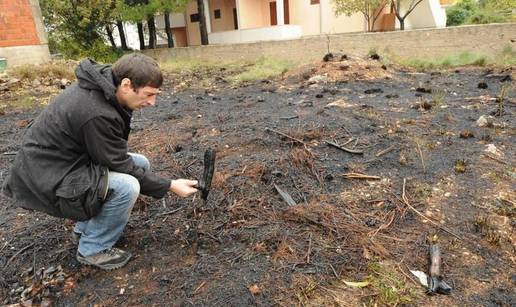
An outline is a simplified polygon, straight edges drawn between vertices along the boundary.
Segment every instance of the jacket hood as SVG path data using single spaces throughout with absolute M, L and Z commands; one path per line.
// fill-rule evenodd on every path
M 114 83 L 112 74 L 111 65 L 104 65 L 98 64 L 94 61 L 90 59 L 86 59 L 81 61 L 75 71 L 78 82 L 79 87 L 86 89 L 94 90 L 98 90 L 103 92 L 106 99 L 112 102 L 116 102 L 117 101 L 115 93 L 116 93 L 116 87 Z

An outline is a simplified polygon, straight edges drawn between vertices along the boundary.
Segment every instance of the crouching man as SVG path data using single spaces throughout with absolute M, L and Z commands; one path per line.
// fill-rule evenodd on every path
M 77 221 L 72 235 L 78 241 L 77 260 L 82 263 L 109 270 L 123 267 L 133 255 L 129 252 L 113 247 L 121 235 L 128 221 L 133 206 L 139 194 L 160 198 L 170 191 L 184 198 L 196 192 L 196 180 L 177 179 L 172 180 L 161 177 L 151 172 L 149 161 L 142 155 L 129 153 L 127 144 L 132 112 L 155 104 L 156 96 L 163 81 L 162 73 L 154 60 L 144 55 L 135 53 L 124 56 L 112 65 L 99 65 L 89 59 L 81 61 L 76 70 L 77 81 L 60 94 L 34 121 L 27 131 L 10 172 L 2 187 L 4 194 L 15 199 L 20 207 L 42 211 L 53 216 L 67 218 Z

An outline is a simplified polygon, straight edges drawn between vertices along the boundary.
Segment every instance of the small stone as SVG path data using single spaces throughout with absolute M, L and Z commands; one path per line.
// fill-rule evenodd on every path
M 373 89 L 368 89 L 363 92 L 366 94 L 382 93 L 383 93 L 383 90 L 380 88 L 371 88 Z
M 319 93 L 318 95 L 317 93 L 315 97 L 318 98 L 322 98 L 325 96 L 323 94 Z
M 372 53 L 369 57 L 374 60 L 380 60 L 380 56 L 375 52 L 376 53 Z
M 471 138 L 475 137 L 474 136 L 474 135 L 471 131 L 467 130 L 460 132 L 460 138 L 466 139 Z
M 492 127 L 493 125 L 494 118 L 492 116 L 488 115 L 483 115 L 481 116 L 480 116 L 476 123 L 479 127 Z
M 399 98 L 399 95 L 397 94 L 387 94 L 385 97 L 388 99 Z
M 333 57 L 334 57 L 332 53 L 328 53 L 323 57 L 323 61 L 326 62 L 327 62 L 333 59 Z
M 497 156 L 501 156 L 501 154 L 500 152 L 494 144 L 487 144 L 486 147 L 485 152 L 493 154 Z
M 314 75 L 316 76 L 312 76 L 308 81 L 309 84 L 321 83 L 328 82 L 328 77 L 323 75 Z
M 478 83 L 477 87 L 480 89 L 487 89 L 488 87 L 487 83 L 485 82 L 482 82 Z
M 348 58 L 349 57 L 345 54 L 341 56 L 340 61 L 347 60 Z
M 501 79 L 500 82 L 508 82 L 512 81 L 512 77 L 511 75 L 507 75 Z
M 251 294 L 256 295 L 261 293 L 261 290 L 258 285 L 255 284 L 249 287 L 249 292 L 250 290 Z
M 416 92 L 425 93 L 432 93 L 432 89 L 423 87 L 417 87 L 416 90 Z

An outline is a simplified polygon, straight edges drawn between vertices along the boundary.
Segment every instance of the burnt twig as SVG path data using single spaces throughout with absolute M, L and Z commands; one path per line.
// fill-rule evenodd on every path
M 306 146 L 306 144 L 305 142 L 301 140 L 288 135 L 284 133 L 267 127 L 266 129 L 265 127 L 265 131 L 273 132 L 277 134 L 287 138 L 293 141 L 301 144 Z
M 393 150 L 394 148 L 395 150 L 396 145 L 394 144 L 389 147 L 379 152 L 374 156 L 379 157 Z
M 323 141 L 330 146 L 334 147 L 343 151 L 354 154 L 363 154 L 363 151 L 359 150 L 351 149 L 344 147 L 336 143 L 327 140 Z
M 355 179 L 374 180 L 379 180 L 382 178 L 378 176 L 367 175 L 359 173 L 346 173 L 342 175 L 349 179 Z
M 279 188 L 275 183 L 274 186 L 277 191 L 283 199 L 289 206 L 296 206 L 297 204 L 288 193 Z

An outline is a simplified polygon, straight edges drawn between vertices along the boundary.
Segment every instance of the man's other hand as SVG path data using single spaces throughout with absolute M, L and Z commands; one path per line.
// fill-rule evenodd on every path
M 194 193 L 198 191 L 194 186 L 197 185 L 198 181 L 197 180 L 177 179 L 171 181 L 170 190 L 172 192 L 176 194 L 181 197 L 187 197 Z

